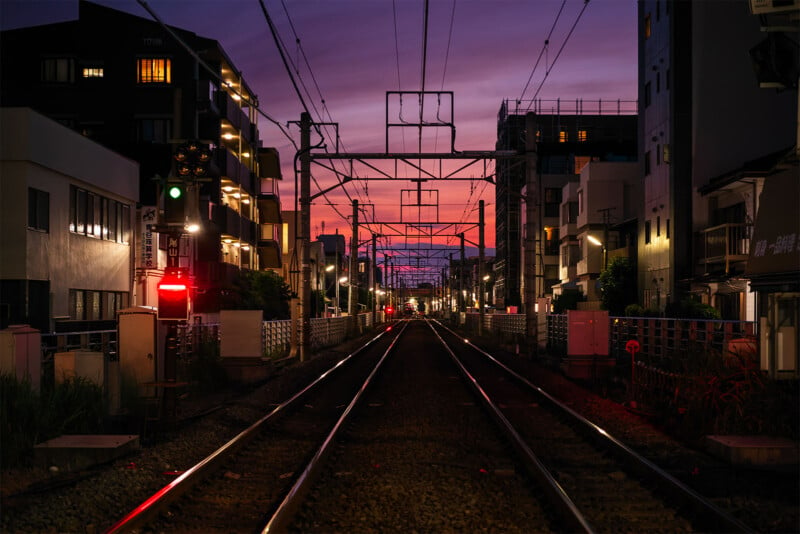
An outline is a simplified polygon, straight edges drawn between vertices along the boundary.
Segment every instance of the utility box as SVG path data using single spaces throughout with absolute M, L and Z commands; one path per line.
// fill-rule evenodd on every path
M 148 308 L 136 307 L 120 310 L 118 314 L 118 338 L 119 373 L 122 388 L 135 390 L 136 395 L 149 396 L 155 395 L 155 390 L 148 391 L 142 384 L 156 382 L 158 345 L 156 311 Z
M 54 359 L 55 383 L 59 384 L 65 381 L 79 377 L 84 378 L 104 388 L 106 381 L 105 360 L 103 352 L 77 351 L 70 351 L 55 354 Z
M 7 329 L 0 331 L 0 372 L 12 374 L 19 380 L 28 380 L 33 390 L 39 392 L 41 380 L 41 335 L 39 330 L 32 328 L 28 325 L 11 325 Z
M 263 314 L 261 310 L 220 310 L 220 332 L 221 340 L 220 351 L 222 363 L 230 380 L 240 383 L 253 383 L 264 379 L 269 375 L 270 367 L 264 358 L 263 323 Z
M 615 360 L 609 356 L 609 341 L 610 327 L 608 311 L 580 310 L 567 310 L 567 356 L 562 365 L 567 376 L 577 379 L 595 380 L 603 378 L 615 364 Z

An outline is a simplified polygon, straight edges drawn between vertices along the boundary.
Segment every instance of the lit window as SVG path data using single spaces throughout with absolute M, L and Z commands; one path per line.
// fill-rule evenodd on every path
M 104 78 L 104 68 L 100 67 L 83 67 L 82 74 L 83 78 Z
M 585 130 L 578 130 L 578 142 L 586 142 L 587 140 L 587 131 Z
M 644 21 L 644 35 L 646 39 L 650 37 L 651 35 L 651 18 L 650 14 L 646 14 Z
M 142 58 L 137 60 L 137 83 L 171 83 L 171 60 L 162 58 Z
M 559 133 L 559 141 L 560 143 L 564 143 L 568 141 L 568 133 L 567 131 L 562 129 Z

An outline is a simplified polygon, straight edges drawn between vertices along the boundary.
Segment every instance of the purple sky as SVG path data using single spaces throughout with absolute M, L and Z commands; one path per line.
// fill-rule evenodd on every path
M 421 89 L 424 2 L 420 0 L 264 0 L 292 60 L 300 65 L 300 75 L 311 96 L 304 95 L 315 120 L 322 109 L 317 84 L 327 105 L 324 121 L 337 122 L 347 152 L 383 152 L 385 135 L 385 92 Z M 430 1 L 425 89 L 455 92 L 456 150 L 494 150 L 498 112 L 502 99 L 519 99 L 562 4 L 562 0 L 455 0 L 441 0 Z M 167 23 L 219 41 L 259 98 L 261 110 L 283 124 L 299 120 L 302 109 L 280 59 L 258 0 L 149 0 L 148 5 Z M 592 0 L 536 98 L 571 100 L 634 100 L 636 96 L 636 0 Z M 486 234 L 487 246 L 494 247 L 494 190 L 483 182 L 427 183 L 422 187 L 439 190 L 439 220 L 464 220 L 466 199 L 485 199 L 488 224 Z M 4 29 L 77 18 L 77 0 L 1 0 L 0 25 Z M 404 179 L 398 183 L 372 182 L 348 187 L 353 199 L 374 203 L 378 220 L 399 220 L 400 190 L 414 187 Z M 583 0 L 567 0 L 547 48 L 523 98 L 532 98 L 584 4 Z M 262 117 L 259 123 L 263 145 L 278 147 L 285 172 L 281 189 L 284 210 L 294 206 L 294 182 L 291 165 L 295 150 L 279 130 Z M 349 234 L 345 221 L 319 197 L 312 210 L 312 234 L 334 231 Z M 150 15 L 134 0 L 98 0 L 101 4 L 151 19 Z M 416 130 L 396 131 L 397 149 L 417 150 Z M 350 200 L 337 190 L 327 196 L 345 216 L 351 213 Z M 295 43 L 287 11 L 313 72 L 313 80 Z M 322 188 L 332 184 L 332 175 L 313 170 Z M 449 149 L 444 130 L 435 142 L 438 151 Z M 417 114 L 415 101 L 405 104 L 406 113 Z M 433 139 L 428 139 L 422 151 L 433 151 Z M 467 212 L 466 220 L 477 221 L 477 211 Z M 288 130 L 299 144 L 297 127 Z M 470 231 L 468 238 L 477 241 L 477 232 Z

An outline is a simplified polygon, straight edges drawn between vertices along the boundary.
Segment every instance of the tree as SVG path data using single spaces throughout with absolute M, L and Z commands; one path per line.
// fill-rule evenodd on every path
M 629 259 L 625 257 L 616 257 L 611 260 L 608 266 L 599 276 L 602 308 L 608 310 L 610 315 L 623 315 L 627 305 L 637 302 L 637 292 L 636 273 Z
M 232 287 L 223 298 L 222 307 L 229 309 L 262 309 L 265 320 L 290 319 L 289 305 L 291 288 L 280 275 L 272 271 L 242 271 L 234 282 Z

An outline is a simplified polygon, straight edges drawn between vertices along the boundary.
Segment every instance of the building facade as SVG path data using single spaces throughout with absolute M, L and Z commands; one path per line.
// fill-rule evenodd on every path
M 637 111 L 635 102 L 534 101 L 524 109 L 518 101 L 512 110 L 506 100 L 501 107 L 498 119 L 497 150 L 513 150 L 526 154 L 526 144 L 535 143 L 536 169 L 528 169 L 529 162 L 497 160 L 496 217 L 496 253 L 494 267 L 494 301 L 498 309 L 520 307 L 524 290 L 523 229 L 526 219 L 523 199 L 527 198 L 529 181 L 536 204 L 535 267 L 536 297 L 553 296 L 553 286 L 560 283 L 560 213 L 564 186 L 579 175 L 584 166 L 591 161 L 637 161 Z M 526 177 L 533 172 L 531 180 Z
M 175 177 L 173 154 L 179 145 L 194 140 L 208 147 L 213 157 L 206 176 L 188 182 L 187 212 L 198 218 L 200 232 L 181 236 L 180 266 L 189 269 L 196 290 L 192 301 L 195 314 L 214 314 L 219 311 L 220 297 L 241 269 L 280 268 L 279 226 L 280 204 L 277 185 L 281 177 L 276 151 L 262 149 L 257 126 L 258 100 L 218 42 L 177 28 L 171 28 L 177 39 L 159 23 L 81 0 L 78 20 L 2 32 L 2 48 L 14 52 L 3 54 L 1 105 L 31 107 L 91 139 L 139 163 L 140 209 L 136 229 L 152 247 L 138 251 L 133 305 L 155 305 L 155 286 L 165 267 L 156 251 L 166 249 L 166 235 L 153 226 L 163 221 L 163 191 L 166 181 Z
M 3 228 L 0 243 L 0 329 L 13 324 L 28 324 L 44 332 L 113 329 L 117 312 L 131 304 L 134 257 L 138 244 L 133 227 L 138 194 L 139 170 L 136 163 L 107 149 L 29 108 L 1 108 L 0 114 L 0 219 Z

